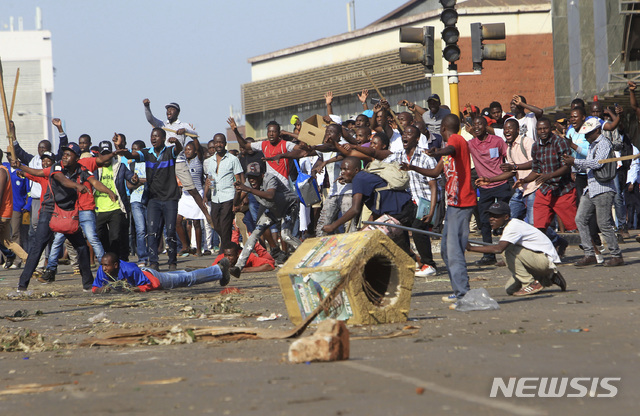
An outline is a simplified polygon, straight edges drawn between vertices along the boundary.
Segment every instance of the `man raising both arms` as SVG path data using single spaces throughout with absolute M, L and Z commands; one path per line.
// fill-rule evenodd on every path
M 173 144 L 168 140 L 175 137 L 180 144 L 183 150 L 187 142 L 193 141 L 196 145 L 196 152 L 200 146 L 196 133 L 189 124 L 179 121 L 178 116 L 180 112 L 180 106 L 174 102 L 170 103 L 165 106 L 166 110 L 167 121 L 162 121 L 154 117 L 150 109 L 150 100 L 145 98 L 143 102 L 145 109 L 145 115 L 149 123 L 154 127 L 161 128 L 166 131 L 166 144 L 167 148 Z M 182 184 L 182 189 L 190 194 L 194 199 L 198 206 L 204 214 L 208 223 L 213 227 L 213 222 L 206 206 L 203 201 L 202 197 L 196 188 L 190 173 L 187 167 L 186 158 L 182 150 L 176 159 L 176 164 L 175 168 L 176 176 Z

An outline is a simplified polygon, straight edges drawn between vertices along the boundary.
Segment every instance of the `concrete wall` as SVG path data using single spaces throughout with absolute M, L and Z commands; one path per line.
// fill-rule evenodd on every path
M 9 107 L 15 79 L 16 69 L 20 68 L 20 74 L 13 117 L 16 127 L 18 139 L 23 147 L 30 153 L 35 153 L 37 149 L 37 143 L 43 139 L 54 140 L 54 148 L 57 143 L 57 135 L 52 135 L 52 126 L 50 121 L 52 112 L 52 94 L 54 90 L 54 79 L 52 57 L 51 35 L 50 31 L 2 31 L 0 35 L 0 55 L 3 64 L 5 90 Z M 6 132 L 4 121 L 0 125 L 0 135 L 5 138 Z

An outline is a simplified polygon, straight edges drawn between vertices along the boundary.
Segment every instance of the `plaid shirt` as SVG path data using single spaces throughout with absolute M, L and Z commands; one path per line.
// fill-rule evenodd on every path
M 562 159 L 563 154 L 571 155 L 571 149 L 566 139 L 551 134 L 551 137 L 544 143 L 537 139 L 532 148 L 531 156 L 532 160 L 532 171 L 541 174 L 549 174 L 564 166 Z M 570 171 L 563 176 L 552 178 L 540 185 L 539 189 L 545 196 L 550 190 L 553 196 L 561 196 L 571 191 L 575 186 L 571 178 Z
M 589 197 L 593 198 L 597 195 L 608 192 L 616 192 L 613 179 L 605 183 L 601 183 L 594 178 L 593 171 L 601 168 L 605 165 L 598 163 L 598 160 L 607 159 L 613 144 L 605 136 L 601 134 L 595 141 L 590 144 L 588 154 L 586 159 L 580 160 L 576 159 L 574 162 L 575 167 L 580 170 L 587 171 L 588 185 L 584 190 L 584 194 L 588 191 Z
M 436 160 L 432 157 L 424 153 L 425 148 L 416 147 L 410 160 L 409 161 L 405 150 L 393 153 L 385 159 L 385 162 L 393 162 L 402 163 L 404 162 L 417 167 L 427 169 L 434 169 L 437 164 Z M 423 198 L 431 202 L 431 191 L 429 186 L 429 182 L 436 179 L 428 177 L 412 170 L 409 171 L 410 185 L 410 190 L 413 200 L 416 204 L 419 203 L 419 198 Z

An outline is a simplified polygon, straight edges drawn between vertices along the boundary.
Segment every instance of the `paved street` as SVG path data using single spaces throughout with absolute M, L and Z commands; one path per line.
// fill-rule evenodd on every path
M 569 285 L 565 294 L 555 287 L 528 298 L 509 298 L 502 289 L 508 273 L 506 268 L 469 266 L 472 288 L 484 287 L 501 305 L 498 311 L 457 312 L 439 299 L 451 291 L 440 255 L 435 255 L 442 272 L 431 280 L 415 279 L 409 323 L 351 327 L 351 360 L 331 363 L 289 364 L 285 359 L 291 340 L 200 341 L 178 344 L 178 336 L 168 345 L 79 347 L 81 341 L 113 330 L 221 326 L 292 329 L 274 272 L 245 275 L 229 284 L 240 292 L 221 296 L 218 284 L 144 294 L 91 295 L 82 292 L 79 276 L 71 276 L 71 267 L 63 266 L 54 285 L 30 284 L 36 295 L 27 300 L 9 300 L 6 295 L 15 288 L 19 270 L 0 270 L 0 319 L 4 349 L 20 328 L 42 334 L 42 340 L 27 335 L 24 350 L 0 353 L 0 415 L 89 414 L 132 414 L 311 415 L 603 415 L 637 414 L 639 401 L 635 390 L 640 383 L 638 270 L 640 245 L 630 238 L 622 245 L 627 266 L 611 269 L 598 266 L 580 269 L 566 263 L 560 267 Z M 494 377 L 569 377 L 617 377 L 617 397 L 543 398 L 489 397 Z M 209 265 L 213 257 L 180 259 L 179 267 L 203 267 Z M 572 245 L 565 262 L 577 261 L 582 251 Z M 256 317 L 283 314 L 277 320 L 258 322 Z M 26 348 L 46 349 L 41 352 L 24 352 Z M 469 264 L 480 257 L 467 254 Z M 594 395 L 608 393 L 601 386 Z M 96 322 L 87 321 L 101 313 Z M 591 381 L 581 383 L 590 389 Z

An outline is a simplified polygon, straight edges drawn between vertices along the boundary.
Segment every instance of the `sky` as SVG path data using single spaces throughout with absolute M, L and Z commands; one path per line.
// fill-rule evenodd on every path
M 53 60 L 55 71 L 53 102 L 54 116 L 63 119 L 71 141 L 83 133 L 91 134 L 95 145 L 101 140 L 110 140 L 114 132 L 125 133 L 129 144 L 140 138 L 149 144 L 150 127 L 145 118 L 142 100 L 149 97 L 152 111 L 157 118 L 165 119 L 165 104 L 176 101 L 181 107 L 180 120 L 193 124 L 202 139 L 210 139 L 216 133 L 225 131 L 231 106 L 234 114 L 241 114 L 241 85 L 251 81 L 249 58 L 288 47 L 347 32 L 346 0 L 276 0 L 264 1 L 242 0 L 231 1 L 215 0 L 206 1 L 126 0 L 95 1 L 79 0 L 1 0 L 0 5 L 0 30 L 7 30 L 10 16 L 14 16 L 14 26 L 17 30 L 18 16 L 23 18 L 25 30 L 35 30 L 36 6 L 42 7 L 43 28 L 52 32 Z M 362 28 L 403 4 L 407 0 L 355 0 L 356 28 Z

